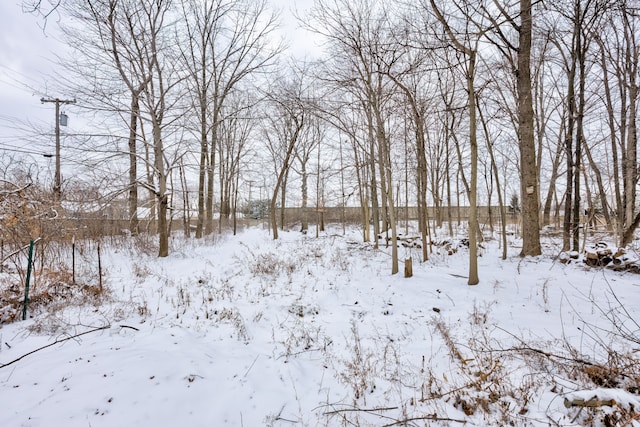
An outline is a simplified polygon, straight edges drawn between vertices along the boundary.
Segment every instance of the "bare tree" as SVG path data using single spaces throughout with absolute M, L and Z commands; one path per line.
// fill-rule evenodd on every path
M 306 120 L 306 125 L 303 129 L 299 138 L 299 142 L 294 149 L 294 156 L 299 166 L 292 165 L 292 169 L 296 171 L 300 177 L 301 181 L 301 208 L 302 212 L 301 227 L 301 232 L 306 233 L 308 230 L 308 212 L 307 212 L 309 197 L 309 191 L 308 184 L 310 173 L 308 168 L 311 156 L 315 150 L 319 157 L 320 149 L 320 142 L 323 133 L 321 126 L 320 118 L 311 113 Z M 317 179 L 320 180 L 320 172 L 318 169 Z M 320 209 L 318 205 L 317 209 Z
M 197 121 L 197 133 L 200 145 L 200 151 L 198 181 L 198 210 L 196 230 L 196 238 L 201 238 L 204 232 L 205 210 L 205 197 L 206 193 L 205 180 L 207 173 L 212 176 L 209 152 L 209 136 L 211 126 L 209 120 L 209 97 L 214 76 L 210 71 L 212 62 L 210 44 L 222 30 L 224 25 L 223 21 L 226 14 L 230 12 L 231 3 L 225 4 L 220 1 L 201 1 L 182 1 L 182 12 L 185 19 L 186 43 L 182 48 L 182 58 L 190 76 L 186 84 L 191 90 Z
M 224 111 L 228 98 L 241 82 L 245 82 L 252 76 L 272 66 L 276 58 L 282 50 L 282 46 L 273 40 L 273 33 L 277 25 L 276 15 L 269 11 L 267 0 L 208 0 L 204 2 L 192 2 L 184 9 L 187 21 L 191 22 L 188 32 L 191 41 L 188 49 L 183 54 L 191 75 L 191 85 L 197 89 L 195 105 L 198 111 L 199 135 L 201 149 L 198 199 L 199 213 L 197 235 L 208 234 L 213 231 L 213 192 L 217 147 L 220 137 L 220 126 L 224 118 Z
M 165 139 L 169 137 L 168 130 L 181 111 L 177 102 L 181 97 L 174 95 L 181 81 L 181 76 L 176 67 L 175 52 L 175 35 L 165 20 L 171 12 L 171 2 L 166 0 L 92 0 L 66 3 L 64 9 L 69 11 L 74 24 L 84 25 L 84 31 L 94 37 L 93 45 L 87 44 L 85 39 L 79 38 L 85 42 L 78 47 L 89 63 L 104 70 L 112 70 L 120 81 L 127 89 L 129 97 L 129 105 L 112 105 L 116 112 L 127 111 L 129 115 L 127 123 L 128 132 L 129 184 L 128 188 L 129 210 L 132 232 L 137 232 L 137 211 L 138 199 L 137 186 L 142 185 L 152 193 L 158 210 L 159 256 L 168 256 L 168 244 L 169 226 L 167 217 L 169 201 L 168 177 L 172 159 L 167 153 Z M 103 70 L 103 74 L 87 74 L 88 85 L 101 90 L 109 86 L 103 84 L 114 76 Z M 146 183 L 138 179 L 137 163 L 143 158 L 149 175 Z M 73 37 L 82 33 L 71 25 L 68 34 Z M 138 154 L 138 145 L 142 141 L 145 155 Z
M 286 178 L 291 167 L 296 147 L 299 143 L 301 133 L 305 127 L 308 113 L 307 106 L 304 101 L 306 86 L 306 82 L 302 74 L 295 74 L 292 76 L 280 78 L 275 89 L 269 94 L 269 106 L 273 109 L 266 117 L 266 124 L 263 134 L 268 143 L 273 158 L 276 176 L 277 176 L 270 202 L 270 221 L 274 239 L 278 239 L 278 229 L 276 209 L 279 193 L 281 197 L 281 208 L 283 213 L 285 208 Z M 284 227 L 284 218 L 280 224 Z
M 533 7 L 531 0 L 520 0 L 516 3 L 499 0 L 492 0 L 488 2 L 478 1 L 471 8 L 479 13 L 479 17 L 467 16 L 472 23 L 509 63 L 515 75 L 517 87 L 517 128 L 520 168 L 520 191 L 522 202 L 522 230 L 523 244 L 520 256 L 536 256 L 541 254 L 539 208 L 539 186 L 536 148 L 535 144 L 533 98 L 531 74 L 531 54 L 533 35 L 532 15 Z M 514 42 L 513 32 L 516 36 Z
M 396 44 L 393 58 L 394 64 L 387 64 L 388 68 L 383 70 L 385 74 L 396 86 L 402 94 L 410 112 L 409 115 L 414 132 L 417 166 L 416 170 L 417 176 L 418 225 L 422 236 L 422 258 L 425 262 L 428 258 L 428 250 L 430 239 L 429 232 L 427 200 L 428 178 L 426 133 L 427 113 L 428 107 L 425 92 L 428 85 L 425 78 L 427 74 L 423 68 L 428 58 L 428 45 L 423 45 L 421 49 L 412 49 L 407 47 L 405 40 L 393 40 Z M 437 183 L 432 186 L 434 193 L 434 203 L 438 204 Z M 435 168 L 431 167 L 433 179 L 435 176 Z M 409 33 L 408 28 L 404 33 Z M 401 32 L 400 37 L 404 36 Z
M 448 22 L 438 7 L 433 0 L 429 0 L 432 9 L 437 18 L 443 26 L 448 38 L 456 49 L 465 55 L 467 59 L 466 66 L 464 72 L 467 85 L 469 118 L 469 142 L 471 154 L 471 170 L 468 195 L 470 207 L 469 214 L 469 246 L 470 250 L 469 261 L 469 272 L 468 285 L 474 285 L 479 284 L 477 256 L 477 237 L 478 231 L 477 208 L 477 193 L 478 155 L 476 107 L 476 92 L 474 83 L 477 52 L 479 41 L 479 37 L 471 40 L 472 35 L 468 31 L 463 33 L 464 40 L 461 42 L 451 28 Z
M 310 30 L 323 36 L 329 41 L 335 53 L 332 57 L 330 77 L 326 79 L 347 93 L 361 110 L 364 118 L 365 133 L 369 146 L 369 151 L 365 160 L 369 166 L 369 172 L 372 213 L 375 234 L 380 235 L 380 222 L 383 226 L 388 242 L 391 242 L 392 258 L 392 275 L 398 272 L 396 216 L 394 201 L 394 188 L 391 158 L 391 144 L 388 130 L 389 104 L 393 94 L 391 88 L 392 84 L 386 77 L 388 69 L 395 60 L 395 49 L 389 49 L 391 41 L 391 24 L 389 20 L 389 11 L 383 2 L 375 0 L 359 0 L 354 2 L 343 0 L 322 0 L 317 2 L 311 12 L 307 26 Z M 378 185 L 380 201 L 382 212 L 378 208 Z
M 637 117 L 638 101 L 640 97 L 638 72 L 640 63 L 640 41 L 638 35 L 638 14 L 629 2 L 616 2 L 606 10 L 607 27 L 595 35 L 599 50 L 599 61 L 602 72 L 602 78 L 607 121 L 609 130 L 614 196 L 616 211 L 617 231 L 620 237 L 620 245 L 624 246 L 631 242 L 640 221 L 640 213 L 636 213 L 636 187 L 640 177 L 637 165 Z
M 249 139 L 251 135 L 252 127 L 258 122 L 253 113 L 255 109 L 255 102 L 243 93 L 235 92 L 229 95 L 227 104 L 223 111 L 224 118 L 220 123 L 219 142 L 217 146 L 219 162 L 220 202 L 220 212 L 219 231 L 221 231 L 223 221 L 228 221 L 229 216 L 233 213 L 235 222 L 235 201 L 237 197 L 237 185 L 241 171 L 241 160 L 247 151 Z
M 134 51 L 123 46 L 133 46 L 135 42 L 125 25 L 135 26 L 135 22 L 125 23 L 122 10 L 128 6 L 124 2 L 117 0 L 96 0 L 88 2 L 68 2 L 63 6 L 70 20 L 66 21 L 63 30 L 68 43 L 81 53 L 71 61 L 67 60 L 63 62 L 71 74 L 77 75 L 79 79 L 68 79 L 74 92 L 80 94 L 84 107 L 96 111 L 103 111 L 122 116 L 128 132 L 126 153 L 129 162 L 127 191 L 128 196 L 129 229 L 133 235 L 139 232 L 138 210 L 138 155 L 140 112 L 140 102 L 143 90 L 152 78 L 150 70 L 142 68 L 139 59 L 132 56 Z M 129 108 L 124 106 L 124 96 L 128 97 Z M 122 84 L 124 90 L 119 89 Z

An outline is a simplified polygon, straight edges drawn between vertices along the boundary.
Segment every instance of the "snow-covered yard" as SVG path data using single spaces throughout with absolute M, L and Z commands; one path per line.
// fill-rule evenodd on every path
M 70 301 L 50 306 L 49 312 L 34 312 L 29 320 L 0 327 L 0 426 L 319 426 L 444 425 L 457 426 L 513 425 L 616 425 L 639 426 L 640 332 L 640 275 L 587 267 L 579 261 L 565 264 L 556 261 L 557 247 L 548 244 L 542 257 L 521 259 L 516 248 L 510 248 L 508 260 L 501 260 L 497 241 L 487 242 L 480 261 L 480 285 L 471 287 L 466 284 L 468 252 L 463 246 L 455 255 L 433 253 L 428 262 L 418 264 L 419 250 L 400 248 L 401 257 L 413 255 L 413 278 L 390 274 L 389 250 L 362 243 L 356 231 L 343 235 L 341 228 L 316 237 L 286 231 L 274 242 L 265 229 L 251 228 L 236 236 L 226 235 L 203 241 L 174 238 L 171 256 L 161 260 L 129 243 L 103 244 L 104 294 L 84 297 L 82 305 Z M 78 282 L 94 280 L 79 274 Z

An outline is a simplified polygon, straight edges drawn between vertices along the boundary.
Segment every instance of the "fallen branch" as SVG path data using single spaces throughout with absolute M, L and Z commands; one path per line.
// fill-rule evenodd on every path
M 339 409 L 323 413 L 325 415 L 334 415 L 342 413 L 351 412 L 362 412 L 371 413 L 383 411 L 397 410 L 399 407 L 391 407 L 369 408 L 351 408 Z
M 570 400 L 565 398 L 564 401 L 564 405 L 566 408 L 575 407 L 593 407 L 610 406 L 614 406 L 617 404 L 615 400 L 611 399 L 600 399 L 596 396 L 587 400 L 580 398 L 575 398 Z
M 466 420 L 456 419 L 444 417 L 439 417 L 436 415 L 429 415 L 427 416 L 419 417 L 415 417 L 403 419 L 390 424 L 386 424 L 382 427 L 389 427 L 399 425 L 406 425 L 407 422 L 414 421 L 422 420 L 441 421 L 455 422 L 465 424 L 468 422 Z
M 74 339 L 87 334 L 111 328 L 111 325 L 107 325 L 101 327 L 86 331 L 78 334 L 54 341 L 54 342 L 33 350 L 9 362 L 4 364 L 0 364 L 0 369 L 13 364 L 32 354 L 50 347 L 63 342 Z
M 424 420 L 458 422 L 456 423 L 466 424 L 467 420 L 456 419 L 444 417 L 439 417 L 435 414 L 418 417 L 413 417 L 395 421 L 389 424 L 384 424 L 384 427 L 389 427 L 399 425 L 406 425 L 407 422 L 414 421 Z M 400 408 L 396 407 L 361 408 L 349 408 L 341 409 L 325 412 L 324 415 L 334 415 L 342 413 L 355 412 L 360 412 L 373 414 L 385 418 L 391 418 L 375 413 L 378 412 L 396 410 Z
M 521 343 L 521 346 L 516 346 L 506 349 L 492 349 L 488 351 L 493 352 L 495 351 L 500 352 L 529 352 L 538 354 L 544 356 L 549 359 L 557 359 L 569 362 L 572 362 L 587 366 L 596 366 L 597 364 L 582 358 L 562 355 L 545 351 L 540 349 L 529 346 L 525 341 L 505 329 L 498 327 L 498 329 L 508 334 Z
M 539 349 L 528 346 L 523 346 L 521 347 L 513 347 L 502 351 L 526 352 L 530 352 L 540 354 L 550 359 L 554 359 L 553 358 L 569 362 L 574 362 L 582 365 L 589 366 L 596 366 L 596 364 L 590 361 L 580 358 L 574 357 L 570 357 L 549 352 Z
M 639 414 L 635 414 L 628 419 L 625 423 L 620 426 L 621 427 L 625 427 L 629 425 L 631 425 L 632 422 L 637 419 L 640 418 L 640 412 Z

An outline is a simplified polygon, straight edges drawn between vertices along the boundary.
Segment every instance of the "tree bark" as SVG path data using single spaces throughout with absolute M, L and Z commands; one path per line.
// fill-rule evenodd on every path
M 520 256 L 536 256 L 541 254 L 539 227 L 539 193 L 537 171 L 533 119 L 532 88 L 530 70 L 532 31 L 532 7 L 531 0 L 520 0 L 519 48 L 517 54 L 518 119 L 519 129 L 519 141 L 521 176 L 521 189 L 523 228 L 523 245 Z
M 138 94 L 132 92 L 131 97 L 131 111 L 129 129 L 128 150 L 129 148 L 129 190 L 128 194 L 129 216 L 129 229 L 132 235 L 137 235 L 139 232 L 139 222 L 137 213 L 138 201 L 137 157 L 137 125 L 139 118 L 140 110 Z

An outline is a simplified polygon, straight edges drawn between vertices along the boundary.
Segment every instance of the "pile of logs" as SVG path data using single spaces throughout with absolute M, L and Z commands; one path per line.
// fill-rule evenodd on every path
M 605 242 L 599 242 L 586 247 L 582 259 L 585 264 L 592 267 L 605 267 L 617 271 L 627 271 L 640 274 L 640 261 L 637 257 L 630 256 L 624 248 L 611 247 Z M 571 252 L 562 252 L 559 257 L 559 261 L 566 264 L 571 262 L 580 258 L 579 252 L 573 251 Z
M 452 255 L 457 253 L 458 249 L 461 245 L 468 247 L 469 243 L 468 244 L 468 239 L 463 239 L 463 241 L 457 242 L 450 239 L 446 239 L 433 243 L 437 246 L 442 248 L 448 255 Z
M 397 241 L 399 241 L 401 246 L 405 247 L 418 248 L 422 248 L 422 241 L 421 237 L 401 234 L 397 234 Z M 380 233 L 377 235 L 378 240 L 382 240 L 388 243 L 392 240 L 390 232 L 385 233 Z

